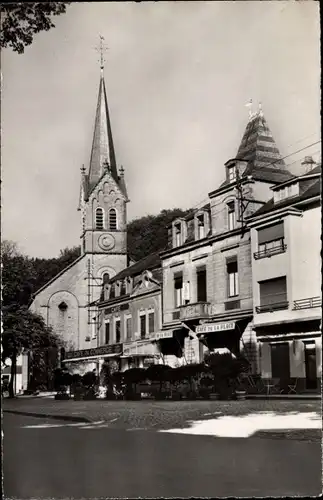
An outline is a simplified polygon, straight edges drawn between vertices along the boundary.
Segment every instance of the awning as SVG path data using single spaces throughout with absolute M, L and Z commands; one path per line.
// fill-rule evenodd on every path
M 154 356 L 159 354 L 156 343 L 152 343 L 150 339 L 148 340 L 140 340 L 133 342 L 128 342 L 123 344 L 123 353 L 122 357 L 145 356 Z
M 121 353 L 109 353 L 111 354 L 98 355 L 94 356 L 83 357 L 79 357 L 64 359 L 61 361 L 65 363 L 76 361 L 100 361 L 98 360 L 105 358 L 103 359 L 115 357 L 120 357 L 121 355 Z

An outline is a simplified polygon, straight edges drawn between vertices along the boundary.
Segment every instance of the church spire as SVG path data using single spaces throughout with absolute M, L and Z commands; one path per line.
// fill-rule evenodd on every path
M 104 172 L 105 164 L 108 164 L 109 172 L 118 184 L 118 177 L 114 146 L 113 141 L 111 125 L 103 70 L 104 70 L 104 63 L 103 52 L 105 49 L 103 45 L 103 37 L 100 36 L 100 79 L 98 97 L 95 120 L 93 139 L 89 169 L 89 185 L 90 189 L 94 187 Z

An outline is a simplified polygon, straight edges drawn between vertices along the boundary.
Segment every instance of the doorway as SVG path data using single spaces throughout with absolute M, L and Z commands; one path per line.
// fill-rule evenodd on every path
M 316 356 L 315 341 L 304 341 L 305 353 L 305 366 L 306 388 L 308 390 L 313 390 L 317 389 L 317 371 Z
M 271 344 L 271 357 L 272 379 L 276 378 L 280 379 L 281 383 L 284 383 L 290 379 L 290 365 L 289 344 L 286 342 L 282 342 L 280 343 L 275 343 Z

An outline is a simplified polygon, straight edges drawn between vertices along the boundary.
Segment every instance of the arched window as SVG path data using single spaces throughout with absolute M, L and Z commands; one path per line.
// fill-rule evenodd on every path
M 104 229 L 104 213 L 103 209 L 99 207 L 99 208 L 96 209 L 96 218 L 95 216 L 96 222 L 96 229 Z
M 103 282 L 103 284 L 105 284 L 109 281 L 110 277 L 108 273 L 104 273 L 102 278 Z
M 109 230 L 113 231 L 117 230 L 117 213 L 115 209 L 110 209 L 109 214 Z

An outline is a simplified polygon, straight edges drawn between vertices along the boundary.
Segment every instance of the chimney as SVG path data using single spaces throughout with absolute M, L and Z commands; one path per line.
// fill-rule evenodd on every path
M 305 173 L 307 173 L 311 171 L 316 165 L 316 163 L 313 159 L 312 156 L 305 156 L 304 160 L 300 163 L 303 165 L 304 165 L 305 171 Z

